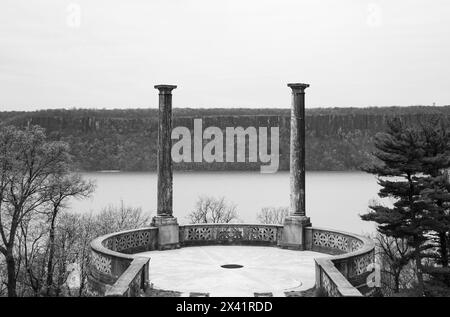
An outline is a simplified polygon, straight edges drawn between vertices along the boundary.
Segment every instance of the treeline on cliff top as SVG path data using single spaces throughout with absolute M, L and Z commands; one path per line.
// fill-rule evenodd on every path
M 143 116 L 157 116 L 158 110 L 156 105 L 155 107 L 128 109 L 92 109 L 88 108 L 52 109 L 46 109 L 35 111 L 0 111 L 0 120 L 19 118 L 24 116 L 28 117 L 41 116 L 57 116 L 74 118 L 78 118 L 88 116 L 95 116 L 101 118 L 139 118 Z M 306 115 L 356 115 L 360 114 L 365 115 L 400 115 L 423 114 L 439 114 L 450 115 L 450 105 L 441 107 L 435 106 L 417 106 L 401 107 L 397 106 L 387 107 L 370 107 L 360 108 L 354 107 L 340 108 L 334 107 L 306 109 Z M 290 115 L 290 109 L 286 108 L 187 108 L 174 108 L 173 111 L 174 116 L 204 116 L 223 115 L 227 116 L 244 115 Z
M 110 170 L 139 171 L 150 171 L 156 169 L 158 111 L 155 107 L 144 109 L 57 109 L 28 112 L 20 111 L 0 112 L 0 123 L 21 126 L 36 124 L 45 128 L 50 139 L 68 141 L 75 162 L 78 168 L 85 171 Z M 450 106 L 439 107 L 429 106 L 410 106 L 412 107 L 328 108 L 306 109 L 306 169 L 311 170 L 328 170 L 333 171 L 356 170 L 363 165 L 374 161 L 372 139 L 375 134 L 385 128 L 386 119 L 393 116 L 401 116 L 405 121 L 417 122 L 428 116 L 450 116 Z M 290 109 L 210 108 L 174 108 L 173 112 L 174 118 L 174 126 L 181 125 L 192 128 L 193 118 L 203 118 L 203 128 L 210 126 L 224 127 L 275 126 L 280 127 L 280 170 L 289 170 L 289 143 Z M 180 163 L 175 165 L 175 169 L 188 170 L 259 170 L 259 163 Z

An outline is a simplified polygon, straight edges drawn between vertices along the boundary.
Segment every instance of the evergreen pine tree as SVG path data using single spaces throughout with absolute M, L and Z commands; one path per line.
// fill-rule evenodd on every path
M 422 171 L 424 153 L 423 139 L 420 132 L 416 129 L 407 126 L 398 118 L 387 121 L 387 132 L 376 134 L 375 143 L 376 150 L 374 154 L 382 163 L 366 167 L 366 171 L 376 175 L 381 188 L 378 195 L 382 198 L 387 197 L 394 198 L 395 202 L 392 207 L 381 204 L 371 205 L 368 213 L 361 216 L 363 220 L 376 222 L 378 225 L 377 230 L 381 233 L 391 237 L 405 239 L 413 249 L 413 255 L 416 267 L 419 293 L 424 294 L 423 271 L 422 262 L 423 250 L 427 247 L 423 244 L 427 240 L 424 234 L 425 230 L 423 225 L 425 203 L 420 195 L 421 190 L 419 176 Z
M 450 182 L 448 169 L 450 168 L 450 130 L 448 121 L 443 119 L 436 119 L 422 124 L 421 129 L 424 139 L 424 155 L 421 160 L 423 168 L 423 174 L 420 180 L 420 184 L 422 188 L 421 194 L 424 201 L 427 205 L 427 216 L 424 222 L 425 227 L 429 229 L 434 241 L 436 241 L 438 253 L 438 263 L 446 269 L 449 265 L 449 254 L 448 250 L 450 227 Z

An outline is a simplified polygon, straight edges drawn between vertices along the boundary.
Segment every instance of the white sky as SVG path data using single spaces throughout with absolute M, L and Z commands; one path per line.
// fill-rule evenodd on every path
M 157 103 L 157 92 L 152 86 L 160 83 L 175 84 L 180 87 L 174 91 L 174 107 L 289 107 L 290 93 L 286 82 L 304 82 L 312 85 L 307 91 L 307 107 L 332 106 L 378 106 L 427 104 L 450 105 L 450 0 L 219 0 L 2 0 L 0 7 L 0 110 L 29 110 L 66 107 L 113 108 L 154 107 Z

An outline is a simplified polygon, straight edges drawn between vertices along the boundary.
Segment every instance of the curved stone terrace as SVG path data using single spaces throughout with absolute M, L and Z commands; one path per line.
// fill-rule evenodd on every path
M 153 218 L 152 227 L 116 233 L 97 238 L 91 245 L 92 253 L 89 280 L 90 289 L 96 294 L 110 296 L 139 296 L 155 289 L 162 294 L 177 294 L 181 296 L 253 296 L 301 296 L 303 292 L 314 287 L 329 296 L 363 296 L 368 291 L 367 278 L 373 268 L 375 247 L 372 240 L 354 234 L 312 227 L 305 208 L 305 91 L 309 84 L 295 83 L 287 85 L 292 89 L 290 168 L 291 187 L 290 194 L 290 215 L 284 219 L 283 225 L 229 224 L 203 224 L 179 226 L 172 210 L 172 167 L 171 148 L 172 116 L 172 91 L 178 87 L 174 85 L 158 85 L 154 87 L 159 90 L 158 169 L 158 188 L 157 215 Z
M 180 249 L 166 250 L 162 251 L 158 250 L 158 227 L 153 227 L 116 233 L 98 238 L 92 242 L 92 257 L 90 281 L 91 289 L 100 295 L 115 296 L 138 296 L 144 294 L 151 287 L 155 290 L 171 291 L 179 296 L 298 296 L 314 287 L 323 289 L 330 296 L 364 296 L 358 289 L 366 285 L 364 277 L 368 274 L 367 268 L 374 259 L 374 244 L 372 240 L 353 234 L 311 227 L 305 229 L 306 242 L 304 251 L 284 249 L 280 248 L 283 226 L 271 225 L 225 224 L 204 224 L 179 226 Z M 221 268 L 228 264 L 242 265 L 242 268 Z

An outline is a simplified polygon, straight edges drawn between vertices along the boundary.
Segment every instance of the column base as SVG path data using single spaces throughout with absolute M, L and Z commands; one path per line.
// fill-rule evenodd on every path
M 155 216 L 152 220 L 152 226 L 158 228 L 158 250 L 167 250 L 180 248 L 179 239 L 179 226 L 177 222 L 177 218 L 170 216 Z
M 282 237 L 279 247 L 289 249 L 296 250 L 306 250 L 305 227 L 311 226 L 310 218 L 305 216 L 296 216 L 292 215 L 285 218 L 283 226 Z

